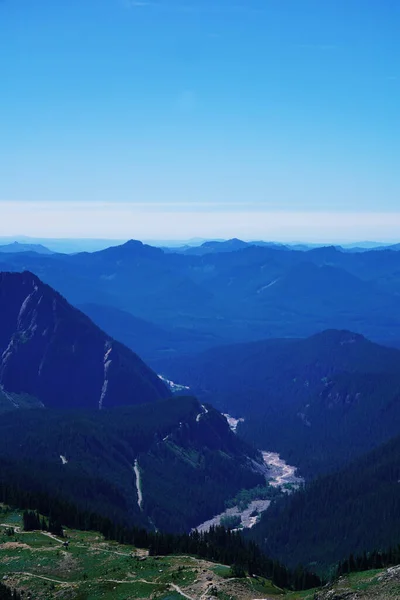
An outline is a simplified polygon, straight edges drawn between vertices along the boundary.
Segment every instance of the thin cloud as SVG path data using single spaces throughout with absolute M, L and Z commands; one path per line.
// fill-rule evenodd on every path
M 139 8 L 155 6 L 159 6 L 158 4 L 149 2 L 141 1 L 127 0 L 126 5 L 129 8 Z
M 215 4 L 216 5 L 192 4 L 184 4 L 164 3 L 141 0 L 125 0 L 125 6 L 132 9 L 147 9 L 145 8 L 156 9 L 165 12 L 208 14 L 262 14 L 266 12 L 264 8 L 256 7 L 252 7 L 244 4 L 242 5 L 236 5 L 226 6 Z
M 295 46 L 296 48 L 301 49 L 311 50 L 324 51 L 329 51 L 338 49 L 338 46 L 334 44 L 325 44 L 309 43 L 305 43 L 303 44 L 299 44 Z
M 400 225 L 400 213 L 329 211 L 283 211 L 267 209 L 247 210 L 243 207 L 238 211 L 220 206 L 217 211 L 215 206 L 207 210 L 193 207 L 189 210 L 159 206 L 155 213 L 155 206 L 108 202 L 4 202 L 0 202 L 0 210 L 2 217 L 0 224 L 0 236 L 7 236 L 10 232 L 38 237 L 70 237 L 127 239 L 133 237 L 141 239 L 186 239 L 192 237 L 241 237 L 247 239 L 266 239 L 324 241 L 359 239 L 375 239 L 384 240 L 397 239 Z

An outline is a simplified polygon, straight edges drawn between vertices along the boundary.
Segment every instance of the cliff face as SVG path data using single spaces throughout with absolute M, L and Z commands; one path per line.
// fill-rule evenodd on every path
M 148 402 L 168 397 L 169 393 L 166 387 L 135 353 L 106 335 L 85 315 L 73 307 L 60 295 L 29 272 L 19 273 L 0 273 L 0 384 L 9 392 L 28 394 L 37 398 L 46 406 L 60 408 L 99 408 Z

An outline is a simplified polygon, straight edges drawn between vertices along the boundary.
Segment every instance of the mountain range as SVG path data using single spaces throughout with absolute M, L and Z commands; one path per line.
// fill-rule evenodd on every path
M 400 289 L 400 253 L 391 250 L 369 251 L 353 253 L 343 252 L 334 247 L 315 248 L 307 251 L 276 247 L 249 245 L 236 251 L 212 252 L 200 256 L 169 252 L 133 240 L 125 244 L 97 252 L 68 255 L 55 254 L 46 256 L 32 253 L 0 254 L 0 269 L 7 271 L 31 271 L 62 294 L 75 306 L 92 305 L 112 307 L 156 325 L 169 332 L 178 331 L 178 340 L 172 338 L 160 347 L 160 337 L 149 334 L 146 343 L 151 357 L 182 353 L 181 340 L 194 352 L 218 344 L 251 341 L 274 337 L 304 337 L 329 328 L 351 330 L 376 340 L 400 340 L 400 319 L 398 309 Z M 107 329 L 107 321 L 103 320 L 101 325 Z
M 249 534 L 266 552 L 294 566 L 300 561 L 326 568 L 347 554 L 394 544 L 400 534 L 396 525 L 400 413 L 400 351 L 395 347 L 400 339 L 398 300 L 400 289 L 400 254 L 393 250 L 345 252 L 333 247 L 295 250 L 287 247 L 245 245 L 239 240 L 209 244 L 199 252 L 170 252 L 134 241 L 98 252 L 70 255 L 24 252 L 0 254 L 0 366 L 0 484 L 72 502 L 80 509 L 108 517 L 115 523 L 178 532 L 187 531 L 221 512 L 239 492 L 265 486 L 266 469 L 261 451 L 277 452 L 306 479 L 305 489 L 276 499 Z M 164 381 L 183 384 L 186 396 L 173 396 Z M 221 412 L 228 413 L 234 434 Z M 384 339 L 391 347 L 375 342 Z
M 47 255 L 52 254 L 51 250 L 41 244 L 31 244 L 16 242 L 4 245 L 0 245 L 0 253 L 6 253 L 10 254 L 24 252 L 34 252 L 39 254 L 43 254 Z
M 270 247 L 280 249 L 307 251 L 316 248 L 324 247 L 324 244 L 311 243 L 301 243 L 297 242 L 285 243 L 261 241 L 244 241 L 237 238 L 233 238 L 228 240 L 212 240 L 204 241 L 200 244 L 187 244 L 179 246 L 161 246 L 164 251 L 181 253 L 189 255 L 202 255 L 211 253 L 230 252 L 244 249 L 253 246 Z M 369 250 L 400 250 L 400 244 L 388 244 L 372 242 L 359 242 L 361 243 L 340 244 L 336 244 L 335 247 L 338 251 L 345 252 L 363 252 Z

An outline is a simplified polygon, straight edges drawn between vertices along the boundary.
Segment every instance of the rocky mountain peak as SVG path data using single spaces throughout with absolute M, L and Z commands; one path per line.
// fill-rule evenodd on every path
M 0 384 L 9 392 L 28 394 L 37 398 L 47 406 L 62 408 L 73 407 L 92 408 L 126 404 L 136 404 L 167 397 L 169 393 L 165 385 L 141 360 L 136 354 L 104 333 L 85 315 L 73 307 L 59 294 L 31 273 L 0 273 Z

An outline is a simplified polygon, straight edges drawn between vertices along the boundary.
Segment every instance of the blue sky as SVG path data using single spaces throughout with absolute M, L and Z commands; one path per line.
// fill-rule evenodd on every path
M 62 236 L 184 238 L 202 236 L 314 240 L 397 239 L 400 223 L 400 4 L 397 0 L 180 0 L 140 1 L 120 0 L 1 0 L 0 9 L 0 235 L 15 234 Z

